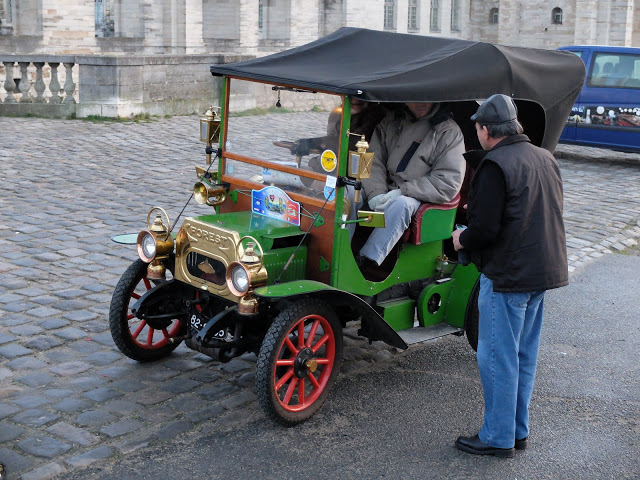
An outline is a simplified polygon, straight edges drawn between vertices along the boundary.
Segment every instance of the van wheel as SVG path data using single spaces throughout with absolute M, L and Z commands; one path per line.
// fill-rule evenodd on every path
M 256 385 L 259 401 L 267 416 L 283 425 L 291 426 L 305 421 L 318 411 L 324 402 L 338 374 L 343 348 L 342 327 L 334 311 L 325 303 L 316 299 L 303 299 L 293 303 L 280 312 L 270 327 L 261 346 L 257 362 Z
M 117 284 L 112 297 L 109 314 L 110 330 L 114 341 L 119 350 L 128 357 L 138 361 L 152 361 L 169 355 L 181 342 L 171 343 L 169 339 L 183 334 L 184 324 L 178 319 L 173 319 L 149 321 L 139 319 L 132 314 L 131 308 L 140 297 L 154 286 L 146 276 L 148 264 L 139 259 L 128 267 Z
M 465 318 L 464 327 L 468 342 L 474 351 L 477 351 L 478 339 L 479 315 L 478 301 L 480 286 L 480 279 L 478 279 L 472 290 L 467 307 Z

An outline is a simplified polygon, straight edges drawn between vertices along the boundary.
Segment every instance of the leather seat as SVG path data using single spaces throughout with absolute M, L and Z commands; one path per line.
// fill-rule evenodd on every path
M 403 233 L 402 242 L 418 245 L 432 241 L 439 240 L 443 240 L 450 237 L 455 221 L 456 211 L 461 199 L 460 192 L 450 201 L 443 204 L 438 204 L 424 203 L 420 205 L 413 217 L 408 229 Z M 423 222 L 425 228 L 423 231 Z

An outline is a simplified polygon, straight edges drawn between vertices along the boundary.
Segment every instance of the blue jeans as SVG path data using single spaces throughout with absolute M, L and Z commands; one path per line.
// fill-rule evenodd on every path
M 413 198 L 402 195 L 391 200 L 384 210 L 385 216 L 385 228 L 375 228 L 360 251 L 360 254 L 374 261 L 379 265 L 381 264 L 409 226 L 413 215 L 417 210 L 421 202 Z
M 478 337 L 477 360 L 483 388 L 485 406 L 484 423 L 478 435 L 482 442 L 498 448 L 513 448 L 515 439 L 529 437 L 529 407 L 535 376 L 544 305 L 544 291 L 508 293 L 494 292 L 492 280 L 482 275 L 478 303 L 480 316 Z

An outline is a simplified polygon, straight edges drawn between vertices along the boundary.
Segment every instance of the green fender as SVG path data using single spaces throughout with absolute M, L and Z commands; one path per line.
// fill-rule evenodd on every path
M 406 343 L 375 309 L 360 297 L 351 293 L 335 288 L 320 282 L 309 280 L 300 280 L 280 284 L 264 286 L 255 290 L 255 295 L 264 299 L 277 300 L 284 298 L 290 299 L 297 297 L 312 297 L 319 298 L 333 306 L 350 308 L 355 310 L 362 316 L 364 333 L 372 341 L 379 340 L 397 348 L 404 349 L 409 348 Z M 340 309 L 336 312 L 340 315 Z

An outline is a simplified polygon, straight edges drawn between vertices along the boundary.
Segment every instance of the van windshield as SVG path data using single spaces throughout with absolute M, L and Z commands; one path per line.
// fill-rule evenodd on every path
M 640 55 L 609 53 L 595 53 L 594 59 L 587 83 L 588 86 L 598 87 L 629 88 L 636 88 L 640 89 Z

